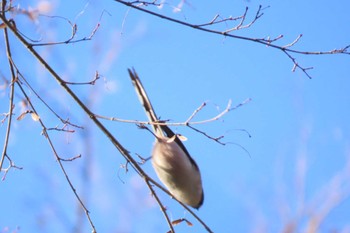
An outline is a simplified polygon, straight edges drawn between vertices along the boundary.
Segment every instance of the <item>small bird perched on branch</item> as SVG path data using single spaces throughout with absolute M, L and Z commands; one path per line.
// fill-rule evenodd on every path
M 156 138 L 152 152 L 152 164 L 158 177 L 176 199 L 183 203 L 198 209 L 203 203 L 204 197 L 200 172 L 196 163 L 190 155 L 180 139 L 180 135 L 175 134 L 168 126 L 154 123 L 160 123 L 160 122 L 156 115 L 139 78 L 135 70 L 128 69 L 129 74 L 140 100 L 145 110 L 153 129 L 153 132 Z

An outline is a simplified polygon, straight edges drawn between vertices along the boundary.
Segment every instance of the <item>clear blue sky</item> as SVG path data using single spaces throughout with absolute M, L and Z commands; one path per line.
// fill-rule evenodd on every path
M 348 55 L 305 56 L 295 55 L 300 65 L 315 67 L 310 72 L 311 80 L 298 70 L 291 73 L 293 63 L 281 52 L 262 45 L 198 31 L 168 22 L 128 8 L 113 1 L 51 1 L 53 9 L 46 14 L 62 16 L 77 24 L 77 38 L 88 36 L 99 21 L 104 10 L 99 29 L 92 40 L 73 44 L 37 48 L 64 80 L 75 82 L 91 80 L 97 70 L 103 78 L 94 86 L 72 86 L 79 96 L 97 114 L 127 119 L 147 120 L 127 74 L 127 68 L 134 67 L 142 80 L 157 113 L 163 119 L 170 119 L 174 122 L 185 121 L 205 100 L 209 104 L 197 115 L 196 120 L 204 120 L 212 117 L 225 108 L 230 99 L 234 106 L 251 97 L 251 102 L 227 114 L 219 121 L 197 126 L 212 136 L 226 135 L 223 141 L 233 143 L 223 146 L 187 128 L 177 127 L 172 128 L 189 139 L 184 143 L 201 168 L 206 201 L 197 213 L 215 232 L 280 232 L 289 223 L 297 221 L 300 232 L 304 231 L 310 215 L 323 212 L 340 195 L 349 195 L 350 189 L 350 93 L 350 68 Z M 78 192 L 85 201 L 98 232 L 138 233 L 166 232 L 168 228 L 158 206 L 140 177 L 130 168 L 127 174 L 120 167 L 125 161 L 103 134 L 98 131 L 72 100 L 34 59 L 20 43 L 12 42 L 13 56 L 19 68 L 35 89 L 62 117 L 84 126 L 85 130 L 76 130 L 75 134 L 50 132 L 60 156 L 68 158 L 82 153 L 82 158 L 64 164 Z M 19 227 L 19 232 L 74 232 L 74 226 L 81 225 L 81 232 L 91 232 L 86 219 L 78 220 L 78 205 L 37 123 L 28 116 L 20 122 L 15 120 L 8 150 L 12 160 L 24 170 L 11 170 L 0 184 L 1 207 L 0 220 L 0 232 L 10 232 Z M 265 7 L 264 14 L 252 27 L 236 34 L 257 38 L 285 35 L 278 43 L 285 46 L 300 34 L 304 36 L 294 48 L 305 51 L 331 50 L 350 44 L 348 1 L 321 2 L 317 1 L 235 1 L 215 3 L 189 2 L 179 14 L 171 13 L 171 4 L 176 5 L 177 0 L 157 11 L 190 23 L 206 23 L 218 14 L 224 17 L 240 15 L 248 5 L 248 19 L 252 18 L 260 3 Z M 16 15 L 15 19 L 19 29 L 31 38 L 46 41 L 66 40 L 72 34 L 68 22 L 58 18 L 39 17 L 37 22 L 29 22 L 24 15 Z M 149 156 L 154 138 L 151 134 L 131 124 L 103 121 L 119 141 L 134 155 Z M 350 199 L 346 198 L 333 208 L 322 222 L 319 232 L 341 231 L 350 232 Z M 195 225 L 190 228 L 184 223 L 174 227 L 179 232 L 204 232 L 203 227 L 180 206 L 165 195 L 158 191 L 172 219 L 186 218 Z M 32 91 L 27 90 L 42 118 L 50 128 L 60 123 L 40 102 Z M 9 77 L 3 36 L 0 40 L 0 74 Z M 0 113 L 8 111 L 9 88 L 0 89 Z M 38 1 L 15 1 L 24 9 L 37 7 Z M 21 93 L 16 96 L 15 119 L 21 112 Z M 142 166 L 152 177 L 156 177 L 150 162 Z M 0 139 L 3 143 L 6 128 L 4 123 L 0 128 Z M 224 30 L 230 26 L 224 24 L 217 28 Z M 248 130 L 250 139 L 245 132 L 236 129 Z

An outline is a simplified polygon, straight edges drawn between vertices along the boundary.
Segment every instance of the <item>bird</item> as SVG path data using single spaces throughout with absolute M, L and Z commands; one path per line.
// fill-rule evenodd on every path
M 175 133 L 165 124 L 158 124 L 160 123 L 166 123 L 158 119 L 153 108 L 146 92 L 134 68 L 127 70 L 137 93 L 140 101 L 145 111 L 153 130 L 155 140 L 152 151 L 152 165 L 158 177 L 168 190 L 176 199 L 182 203 L 192 207 L 198 209 L 202 206 L 204 199 L 204 195 L 200 170 L 194 159 L 192 158 L 181 140 L 181 135 Z

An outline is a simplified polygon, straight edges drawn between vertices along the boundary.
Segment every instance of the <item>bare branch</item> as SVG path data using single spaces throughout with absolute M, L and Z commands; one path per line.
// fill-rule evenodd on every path
M 197 27 L 201 27 L 212 26 L 212 25 L 225 23 L 229 21 L 234 21 L 241 20 L 239 24 L 242 24 L 245 18 L 248 11 L 248 7 L 247 7 L 243 15 L 241 16 L 234 17 L 230 16 L 226 18 L 222 18 L 219 14 L 215 15 L 213 19 L 210 22 L 201 24 L 196 24 Z
M 71 29 L 71 34 L 69 38 L 63 41 L 52 42 L 44 43 L 38 43 L 42 40 L 41 39 L 37 40 L 32 39 L 28 37 L 17 29 L 18 33 L 22 35 L 25 38 L 33 42 L 29 45 L 34 47 L 37 46 L 48 46 L 64 44 L 68 44 L 75 43 L 92 40 L 94 36 L 98 30 L 101 24 L 101 21 L 104 14 L 106 14 L 110 15 L 109 11 L 104 10 L 101 14 L 100 19 L 92 30 L 89 36 L 84 37 L 79 39 L 76 39 L 76 37 L 78 29 L 78 25 L 74 23 L 73 23 L 68 19 L 64 17 L 60 16 L 53 16 L 45 15 L 41 14 L 40 16 L 42 16 L 54 19 L 56 18 L 61 19 L 68 23 Z M 15 10 L 28 15 L 27 11 L 19 8 Z
M 142 161 L 138 163 L 141 165 L 142 165 L 146 163 L 147 161 L 151 159 L 151 157 L 145 158 L 140 155 L 136 153 L 136 154 L 140 159 Z
M 27 80 L 22 74 L 17 67 L 13 61 L 12 63 L 13 65 L 16 69 L 16 73 L 17 71 L 18 76 L 35 95 L 49 110 L 52 113 L 65 125 L 67 124 L 72 126 L 73 127 L 83 129 L 83 127 L 72 123 L 68 120 L 70 119 L 64 119 L 57 113 L 54 110 L 37 92 L 30 84 Z
M 192 211 L 189 207 L 178 200 L 166 189 L 157 182 L 147 175 L 146 176 L 147 180 L 151 183 L 156 186 L 175 200 L 191 214 L 206 230 L 207 232 L 212 233 L 214 233 L 213 232 L 205 222 L 200 218 L 199 218 L 197 214 Z
M 1 172 L 5 156 L 7 153 L 7 149 L 10 136 L 12 120 L 13 111 L 14 103 L 13 105 L 14 93 L 14 84 L 16 79 L 15 71 L 12 62 L 12 58 L 7 28 L 4 28 L 4 33 L 6 49 L 9 66 L 11 73 L 11 79 L 10 90 L 9 111 L 7 116 L 8 118 L 8 122 L 5 136 L 3 149 L 0 161 L 0 170 Z M 2 7 L 4 11 L 4 3 Z
M 268 40 L 265 39 L 248 37 L 236 35 L 231 33 L 235 28 L 230 29 L 225 31 L 216 30 L 205 27 L 211 24 L 209 23 L 201 24 L 197 25 L 166 16 L 144 8 L 141 6 L 148 6 L 145 4 L 138 5 L 139 1 L 128 2 L 121 0 L 113 0 L 119 3 L 146 13 L 160 18 L 168 21 L 209 33 L 215 34 L 222 35 L 229 38 L 244 40 L 265 45 L 272 48 L 282 51 L 286 54 L 288 58 L 292 60 L 294 67 L 300 69 L 309 79 L 311 76 L 308 72 L 312 67 L 304 68 L 296 62 L 296 58 L 292 57 L 290 54 L 315 55 L 320 55 L 343 54 L 350 55 L 350 51 L 348 51 L 350 44 L 345 46 L 340 49 L 335 49 L 327 51 L 307 51 L 292 49 L 291 46 L 282 46 L 272 43 L 282 38 L 284 36 L 279 36 L 272 40 L 268 39 Z M 244 28 L 250 27 L 258 19 L 264 14 L 261 13 L 262 7 L 259 7 L 254 20 L 250 23 L 245 26 L 240 25 L 239 29 Z M 298 41 L 288 43 L 294 45 L 298 42 L 300 38 L 296 40 Z M 244 13 L 241 19 L 244 21 L 245 18 Z M 214 21 L 219 17 L 215 16 Z M 229 21 L 227 20 L 229 19 L 221 21 L 224 22 Z M 148 4 L 149 5 L 155 5 L 153 4 Z M 243 24 L 243 22 L 240 23 Z

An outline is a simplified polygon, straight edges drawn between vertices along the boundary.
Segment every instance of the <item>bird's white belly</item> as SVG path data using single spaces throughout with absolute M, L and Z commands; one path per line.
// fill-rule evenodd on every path
M 152 156 L 152 163 L 155 170 L 159 178 L 174 196 L 179 200 L 184 203 L 192 206 L 196 206 L 200 201 L 202 197 L 202 192 L 201 179 L 199 171 L 191 162 L 190 160 L 180 147 L 174 141 L 168 142 L 165 140 L 157 140 L 154 146 Z

